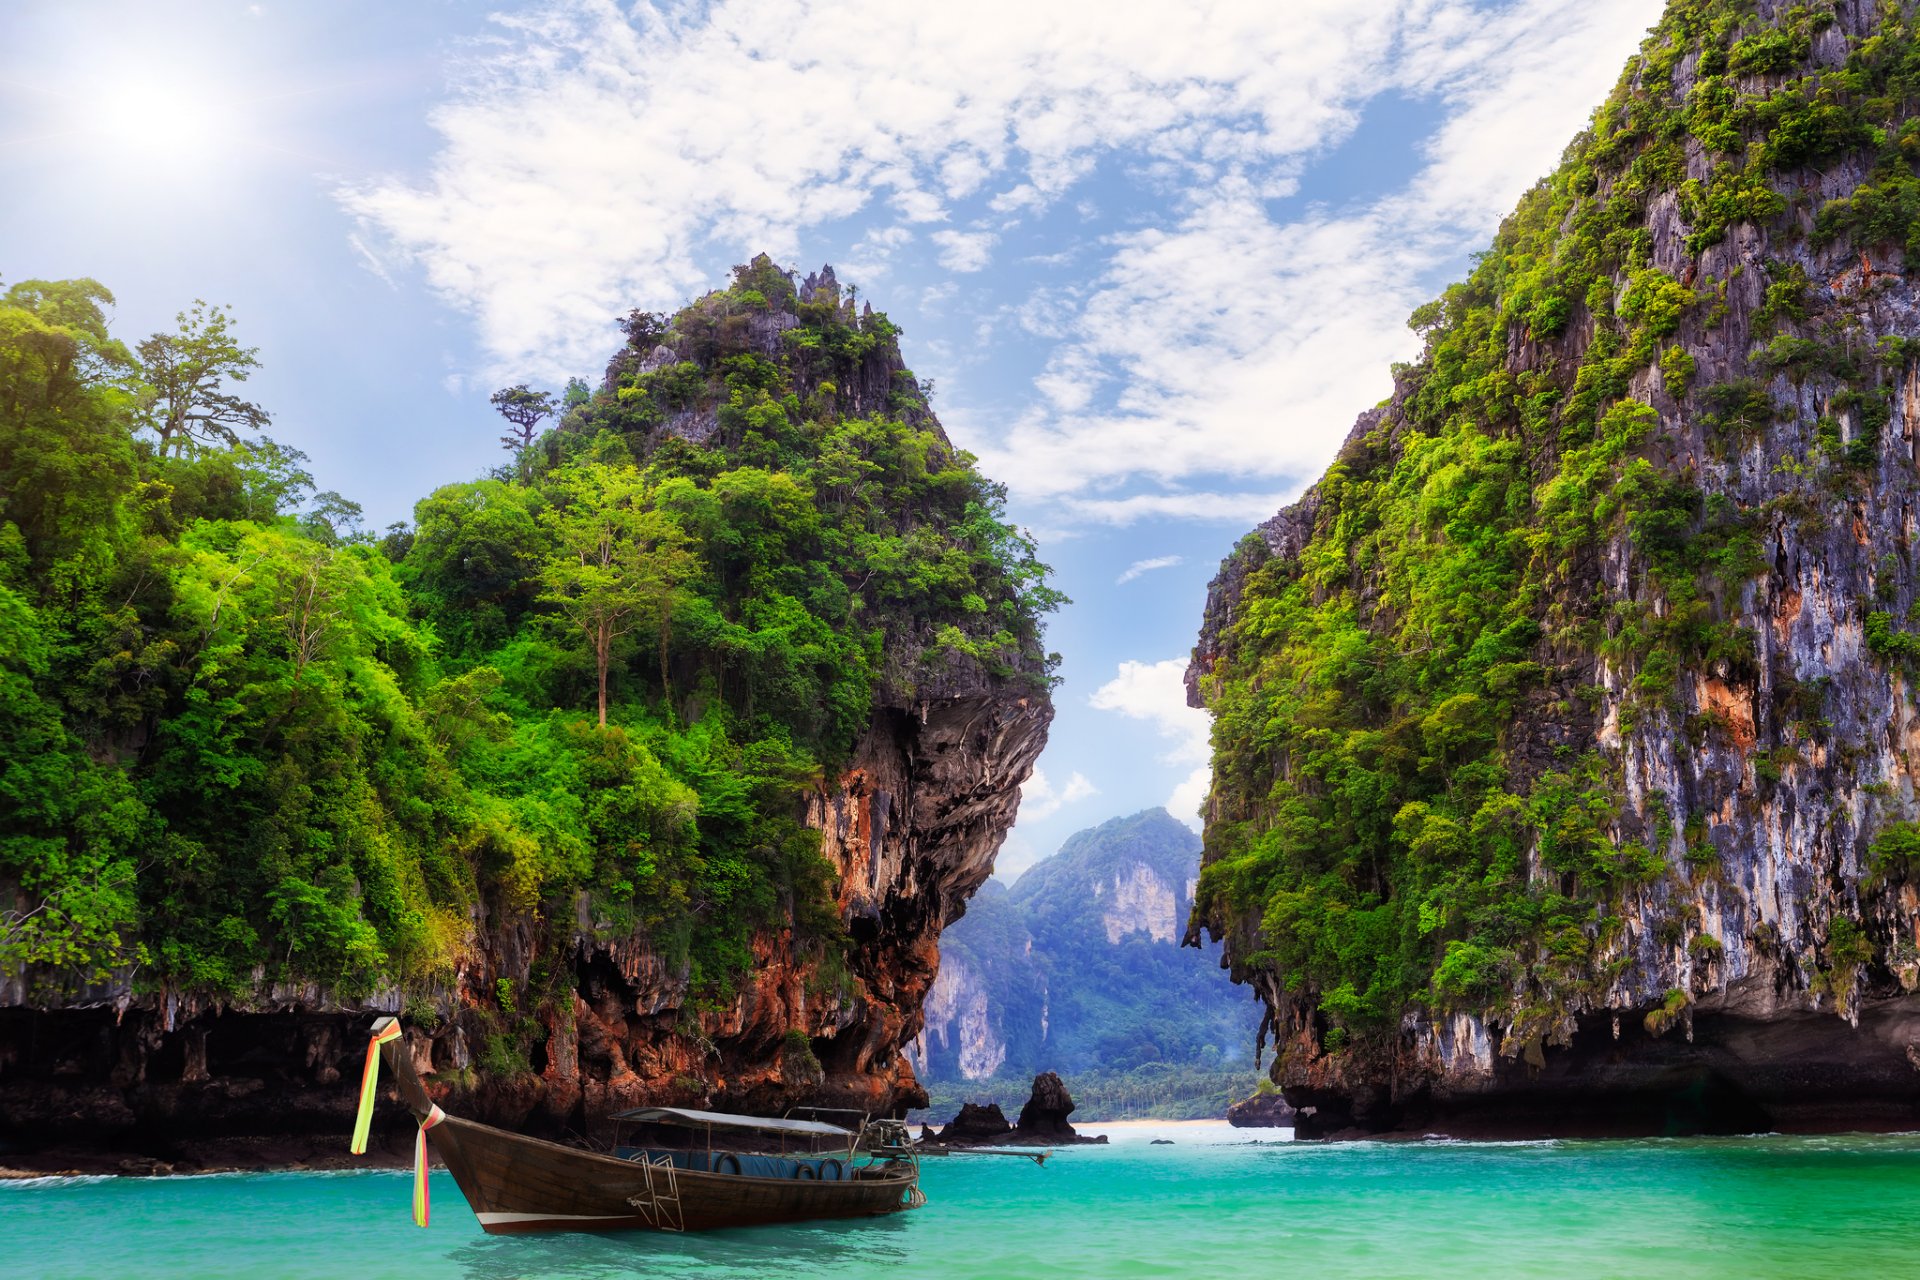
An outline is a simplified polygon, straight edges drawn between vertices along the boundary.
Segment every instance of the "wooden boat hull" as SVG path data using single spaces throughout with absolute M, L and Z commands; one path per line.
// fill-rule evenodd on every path
M 917 1167 L 908 1160 L 881 1161 L 847 1170 L 843 1179 L 761 1177 L 669 1168 L 573 1148 L 445 1114 L 426 1131 L 431 1148 L 440 1155 L 486 1233 L 501 1234 L 553 1231 L 683 1231 L 889 1214 L 925 1202 L 917 1188 Z M 401 1038 L 379 1045 L 405 1104 L 422 1121 L 435 1111 Z
M 859 1170 L 845 1182 L 768 1178 L 674 1170 L 669 1187 L 667 1172 L 628 1161 L 530 1138 L 450 1116 L 428 1132 L 429 1141 L 449 1169 L 485 1231 L 495 1234 L 554 1231 L 687 1230 L 883 1215 L 905 1208 L 916 1181 L 910 1168 Z

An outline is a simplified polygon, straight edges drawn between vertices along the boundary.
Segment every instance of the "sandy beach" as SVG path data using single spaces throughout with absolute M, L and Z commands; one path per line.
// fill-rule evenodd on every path
M 1218 1145 L 1254 1142 L 1278 1142 L 1291 1140 L 1294 1132 L 1289 1128 L 1236 1128 L 1224 1120 L 1163 1120 L 1141 1119 L 1104 1122 L 1074 1123 L 1075 1131 L 1086 1136 L 1106 1136 L 1112 1145 L 1150 1144 L 1156 1141 L 1169 1142 L 1178 1145 Z

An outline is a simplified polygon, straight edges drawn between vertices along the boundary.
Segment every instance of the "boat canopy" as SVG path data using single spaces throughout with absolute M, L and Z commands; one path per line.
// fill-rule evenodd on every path
M 787 1134 L 802 1134 L 851 1139 L 855 1134 L 845 1128 L 817 1121 L 781 1118 L 766 1118 L 691 1109 L 663 1107 L 641 1107 L 613 1113 L 611 1119 L 635 1122 L 732 1129 Z

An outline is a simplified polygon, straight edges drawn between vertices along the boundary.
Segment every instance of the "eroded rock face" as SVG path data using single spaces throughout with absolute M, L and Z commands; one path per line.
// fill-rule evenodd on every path
M 1006 1060 L 1007 1048 L 990 1017 L 989 996 L 984 984 L 970 971 L 961 955 L 946 954 L 923 1007 L 923 1030 L 909 1051 L 910 1060 L 922 1075 L 935 1052 L 952 1052 L 962 1077 L 973 1080 L 990 1078 Z
M 1037 1135 L 1056 1135 L 1068 1138 L 1077 1136 L 1067 1118 L 1076 1107 L 1062 1079 L 1055 1072 L 1043 1072 L 1035 1077 L 1029 1099 L 1023 1107 L 1016 1127 L 1026 1133 Z
M 1107 1135 L 1090 1137 L 1078 1133 L 1068 1121 L 1068 1117 L 1077 1107 L 1059 1074 L 1049 1071 L 1036 1074 L 1028 1102 L 1024 1104 L 1013 1132 L 1005 1139 L 1009 1145 L 1040 1146 L 1083 1144 L 1107 1144 Z
M 1295 1112 L 1281 1093 L 1275 1091 L 1251 1096 L 1228 1107 L 1227 1120 L 1233 1127 L 1252 1128 L 1293 1127 L 1296 1122 Z
M 961 1145 L 994 1142 L 1004 1138 L 1014 1127 L 1006 1119 L 998 1104 L 963 1103 L 955 1118 L 939 1132 L 940 1143 Z
M 1111 896 L 1106 898 L 1102 921 L 1109 944 L 1116 944 L 1129 933 L 1145 933 L 1152 941 L 1170 943 L 1175 940 L 1176 896 L 1174 887 L 1166 883 L 1146 864 L 1138 864 L 1128 873 L 1115 875 L 1110 886 Z
M 1585 620 L 1605 635 L 1614 610 L 1663 607 L 1644 549 L 1618 524 L 1542 615 L 1550 638 L 1535 648 L 1549 686 L 1503 734 L 1504 761 L 1517 792 L 1558 760 L 1598 751 L 1614 781 L 1613 841 L 1647 847 L 1665 868 L 1607 904 L 1619 927 L 1589 928 L 1588 986 L 1556 1010 L 1410 1013 L 1386 1042 L 1331 1050 L 1319 997 L 1246 958 L 1261 946 L 1259 915 L 1199 907 L 1189 932 L 1225 937 L 1237 971 L 1269 1004 L 1281 1082 L 1306 1135 L 1400 1127 L 1503 1133 L 1664 1132 L 1912 1126 L 1920 1117 L 1920 901 L 1902 866 L 1870 866 L 1875 836 L 1919 812 L 1920 712 L 1899 640 L 1920 601 L 1912 548 L 1920 523 L 1920 366 L 1906 341 L 1920 332 L 1914 269 L 1898 246 L 1815 236 L 1815 210 L 1874 181 L 1875 149 L 1858 146 L 1773 179 L 1786 211 L 1778 219 L 1732 223 L 1717 244 L 1695 244 L 1679 192 L 1655 190 L 1644 202 L 1646 265 L 1702 293 L 1661 348 L 1691 360 L 1687 379 L 1648 362 L 1621 389 L 1659 417 L 1643 456 L 1658 470 L 1754 525 L 1761 564 L 1705 606 L 1751 641 L 1751 653 L 1690 661 L 1666 681 L 1596 645 L 1583 652 L 1550 637 Z M 1248 576 L 1270 561 L 1295 561 L 1327 528 L 1319 486 L 1245 539 L 1213 582 L 1187 682 L 1197 707 L 1245 609 Z M 1832 76 L 1882 23 L 1879 7 L 1841 2 L 1807 40 L 1804 64 L 1738 80 L 1738 92 L 1764 95 L 1794 76 Z M 1596 336 L 1592 317 L 1577 315 L 1556 338 L 1511 328 L 1506 369 L 1564 396 Z M 1340 456 L 1357 474 L 1401 450 L 1421 369 L 1385 406 L 1362 415 Z M 1762 409 L 1735 431 L 1709 388 L 1757 389 Z M 1673 95 L 1681 101 L 1707 75 L 1695 50 L 1672 64 Z M 1362 575 L 1354 585 L 1363 626 L 1389 627 Z M 1707 181 L 1714 156 L 1689 137 L 1685 179 Z M 1857 341 L 1862 364 L 1824 356 L 1782 365 L 1783 353 L 1838 349 Z M 1761 0 L 1758 23 L 1789 27 L 1788 5 Z M 1782 319 L 1779 283 L 1805 277 L 1799 303 Z M 1534 883 L 1551 882 L 1536 843 L 1527 866 Z M 1665 700 L 1640 697 L 1652 679 Z

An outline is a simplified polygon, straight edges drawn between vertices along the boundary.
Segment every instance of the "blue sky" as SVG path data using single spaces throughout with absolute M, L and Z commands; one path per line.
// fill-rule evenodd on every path
M 1462 270 L 1521 192 L 1550 169 L 1658 14 L 1659 0 L 1233 0 L 1182 6 L 1103 3 L 920 5 L 881 0 L 632 5 L 600 0 L 543 3 L 11 0 L 0 8 L 0 280 L 93 275 L 117 293 L 119 334 L 144 337 L 196 297 L 231 305 L 265 365 L 247 391 L 276 414 L 274 436 L 309 453 L 319 485 L 364 503 L 372 526 L 408 519 L 417 498 L 501 460 L 486 392 L 511 382 L 598 378 L 626 308 L 670 309 L 723 282 L 729 266 L 763 250 L 801 270 L 828 262 L 894 319 L 951 435 L 1012 489 L 1012 515 L 1035 533 L 1072 604 L 1052 624 L 1049 645 L 1065 655 L 1054 734 L 1000 862 L 1009 878 L 1079 828 L 1162 802 L 1191 822 L 1205 783 L 1205 717 L 1182 706 L 1178 680 L 1212 572 L 1237 537 L 1316 477 L 1359 412 L 1389 392 L 1388 364 L 1416 352 L 1403 317 Z

